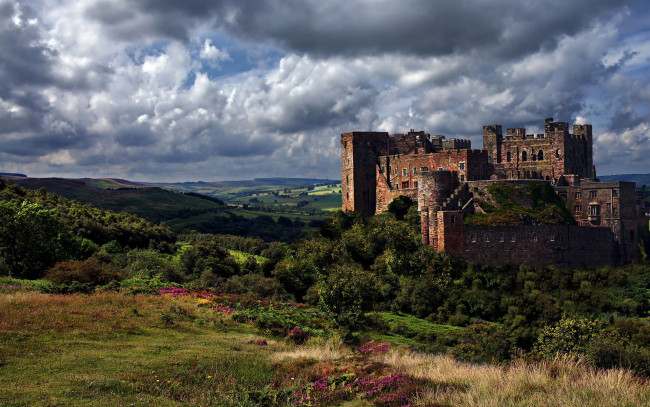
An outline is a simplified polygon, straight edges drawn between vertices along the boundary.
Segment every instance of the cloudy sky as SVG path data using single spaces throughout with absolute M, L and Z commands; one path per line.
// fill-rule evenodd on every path
M 650 173 L 650 3 L 643 1 L 605 0 L 163 0 L 0 0 L 0 172 L 22 172 L 31 176 L 116 177 L 145 181 L 213 181 L 275 176 L 340 178 L 339 134 L 353 130 L 404 131 L 411 129 L 471 139 L 474 147 L 480 149 L 483 124 L 501 123 L 504 127 L 527 127 L 530 133 L 540 131 L 546 116 L 560 121 L 593 123 L 595 136 L 595 162 L 599 174 Z

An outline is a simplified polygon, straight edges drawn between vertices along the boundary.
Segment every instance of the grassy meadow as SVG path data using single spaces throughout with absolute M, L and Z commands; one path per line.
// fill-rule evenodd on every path
M 524 406 L 641 406 L 650 404 L 650 387 L 648 382 L 622 370 L 599 371 L 568 357 L 539 362 L 517 360 L 508 366 L 467 364 L 455 361 L 451 356 L 414 353 L 408 347 L 377 341 L 354 347 L 340 345 L 336 332 L 317 319 L 318 313 L 296 304 L 279 304 L 257 299 L 171 289 L 162 294 L 112 291 L 71 295 L 43 294 L 24 286 L 7 284 L 0 288 L 0 406 L 204 405 L 209 406 Z M 301 325 L 310 335 L 300 330 L 280 331 L 275 324 L 261 323 L 261 318 L 255 319 L 253 310 L 276 310 L 276 317 Z

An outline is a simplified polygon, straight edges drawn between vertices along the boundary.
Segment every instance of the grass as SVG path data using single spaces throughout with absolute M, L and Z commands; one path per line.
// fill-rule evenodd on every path
M 47 295 L 7 285 L 0 291 L 0 406 L 97 406 L 112 405 L 287 406 L 291 405 L 392 406 L 591 406 L 595 405 L 640 406 L 650 404 L 650 385 L 622 370 L 596 371 L 578 360 L 564 358 L 543 362 L 519 360 L 508 366 L 481 366 L 459 363 L 449 356 L 414 353 L 404 346 L 366 345 L 358 349 L 341 345 L 335 336 L 328 341 L 315 336 L 303 345 L 297 345 L 287 338 L 264 336 L 249 323 L 236 323 L 229 312 L 221 312 L 209 299 L 190 296 L 151 295 L 105 292 L 88 295 Z M 421 322 L 405 320 L 413 328 Z
M 477 212 L 468 214 L 464 219 L 465 225 L 472 226 L 507 226 L 544 223 L 549 224 L 575 224 L 573 217 L 566 207 L 564 202 L 548 183 L 535 182 L 526 185 L 516 186 L 505 183 L 497 183 L 491 184 L 484 190 L 477 188 L 474 201 L 485 213 Z

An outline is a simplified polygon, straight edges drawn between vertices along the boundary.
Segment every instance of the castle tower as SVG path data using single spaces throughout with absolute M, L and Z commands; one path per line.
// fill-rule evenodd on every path
M 376 202 L 376 170 L 378 156 L 388 149 L 388 132 L 353 132 L 341 134 L 342 183 L 342 211 L 355 211 L 368 216 L 374 215 Z
M 586 174 L 585 178 L 594 179 L 596 176 L 593 163 L 593 147 L 592 124 L 581 124 L 583 125 L 573 124 L 573 134 L 581 137 L 584 141 L 585 154 L 586 164 L 585 162 L 586 170 Z
M 483 149 L 488 151 L 488 162 L 492 164 L 496 164 L 501 162 L 501 145 L 503 137 L 502 136 L 502 126 L 498 124 L 489 125 L 483 126 Z

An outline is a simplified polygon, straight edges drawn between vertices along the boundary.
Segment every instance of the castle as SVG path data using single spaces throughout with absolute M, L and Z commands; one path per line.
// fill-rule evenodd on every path
M 368 216 L 384 212 L 394 198 L 404 195 L 417 202 L 421 218 L 422 242 L 437 250 L 455 252 L 471 262 L 493 265 L 506 264 L 577 266 L 611 265 L 638 259 L 637 230 L 639 205 L 634 182 L 598 182 L 593 163 L 592 125 L 574 125 L 570 134 L 568 123 L 545 120 L 545 134 L 527 135 L 525 128 L 507 129 L 504 139 L 501 124 L 483 126 L 483 150 L 472 149 L 470 140 L 451 139 L 412 130 L 405 134 L 389 134 L 385 132 L 350 132 L 341 135 L 342 180 L 343 211 L 356 211 Z M 475 192 L 484 190 L 494 183 L 507 183 L 514 186 L 548 183 L 565 202 L 576 221 L 571 224 L 530 224 L 514 226 L 467 226 L 463 220 L 468 214 L 481 209 L 476 203 Z

